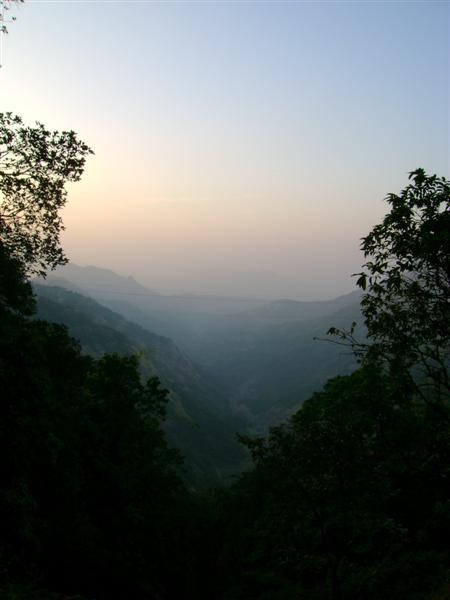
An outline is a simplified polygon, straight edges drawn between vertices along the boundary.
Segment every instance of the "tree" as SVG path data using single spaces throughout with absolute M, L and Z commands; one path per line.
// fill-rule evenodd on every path
M 262 600 L 296 600 L 300 598 L 319 600 L 376 600 L 386 596 L 393 600 L 432 598 L 429 591 L 446 580 L 450 555 L 449 545 L 450 438 L 448 434 L 436 436 L 434 415 L 425 404 L 415 402 L 412 390 L 373 363 L 368 363 L 351 375 L 330 380 L 321 392 L 317 392 L 285 423 L 271 429 L 266 438 L 241 438 L 251 452 L 256 467 L 241 478 L 232 490 L 223 559 L 229 570 L 230 598 Z
M 86 158 L 92 151 L 85 143 L 79 140 L 73 131 L 51 132 L 38 122 L 35 127 L 26 127 L 20 117 L 8 112 L 0 114 L 0 241 L 15 259 L 21 263 L 27 274 L 39 274 L 45 276 L 45 270 L 68 262 L 60 245 L 60 234 L 64 227 L 58 211 L 65 205 L 67 194 L 65 187 L 66 182 L 79 180 L 83 172 Z
M 449 371 L 450 357 L 450 182 L 436 176 L 428 176 L 422 168 L 409 174 L 410 184 L 398 195 L 389 193 L 387 200 L 391 209 L 380 224 L 376 225 L 368 235 L 362 239 L 361 247 L 366 261 L 356 283 L 365 293 L 362 300 L 362 311 L 367 328 L 370 344 L 359 344 L 353 336 L 353 331 L 339 331 L 333 328 L 329 333 L 336 333 L 353 345 L 354 350 L 366 359 L 380 359 L 389 365 L 392 373 L 402 374 L 414 383 L 417 392 L 428 403 L 441 403 L 449 399 L 450 391 Z

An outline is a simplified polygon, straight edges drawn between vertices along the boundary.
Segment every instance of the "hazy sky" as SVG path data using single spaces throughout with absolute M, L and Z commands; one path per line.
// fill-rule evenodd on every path
M 385 193 L 400 190 L 407 184 L 407 173 L 419 166 L 449 177 L 449 2 L 422 2 L 161 2 L 30 0 L 15 11 L 17 18 L 4 42 L 4 65 L 0 72 L 0 110 L 13 110 L 31 123 L 36 119 L 55 129 L 74 129 L 94 150 L 81 183 L 71 186 L 65 221 L 64 246 L 70 258 L 78 264 L 95 264 L 133 275 L 149 287 L 232 294 L 237 293 L 310 299 L 333 296 L 353 289 L 351 276 L 362 264 L 358 241 L 385 214 Z

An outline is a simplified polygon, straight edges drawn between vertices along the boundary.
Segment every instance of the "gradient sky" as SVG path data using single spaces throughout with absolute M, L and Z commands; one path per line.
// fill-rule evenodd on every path
M 75 2 L 30 0 L 15 11 L 17 18 L 4 42 L 4 65 L 0 72 L 0 110 L 12 110 L 31 123 L 37 119 L 53 129 L 74 129 L 94 150 L 81 183 L 72 185 L 64 218 L 67 229 L 63 238 L 65 250 L 73 262 L 111 268 L 154 288 L 309 299 L 330 297 L 354 289 L 350 274 L 360 269 L 359 239 L 385 214 L 384 196 L 406 186 L 408 172 L 418 167 L 449 177 L 449 2 L 142 2 Z

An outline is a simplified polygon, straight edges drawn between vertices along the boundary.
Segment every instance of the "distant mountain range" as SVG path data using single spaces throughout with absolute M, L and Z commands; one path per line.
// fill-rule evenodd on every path
M 312 302 L 306 302 L 284 299 L 268 302 L 261 299 L 187 295 L 163 295 L 147 288 L 131 277 L 124 277 L 108 270 L 70 264 L 57 270 L 55 275 L 50 275 L 46 283 L 57 284 L 93 297 L 128 320 L 160 336 L 170 337 L 199 372 L 207 373 L 209 384 L 214 381 L 214 406 L 220 406 L 241 423 L 247 424 L 251 430 L 259 432 L 285 418 L 315 391 L 320 389 L 329 377 L 351 372 L 355 367 L 354 356 L 345 348 L 313 338 L 325 338 L 330 326 L 349 327 L 353 321 L 362 322 L 359 305 L 360 293 L 356 292 L 331 300 Z
M 81 267 L 72 263 L 59 267 L 49 275 L 46 281 L 63 286 L 75 286 L 92 297 L 121 302 L 128 301 L 137 306 L 150 307 L 155 311 L 160 310 L 166 313 L 218 314 L 248 310 L 265 305 L 265 300 L 242 297 L 226 297 L 206 295 L 184 294 L 161 294 L 142 285 L 130 276 L 122 276 L 110 270 L 93 266 Z
M 65 282 L 91 292 L 90 295 L 114 293 L 125 293 L 159 295 L 138 282 L 131 276 L 122 276 L 109 269 L 100 268 L 93 266 L 81 267 L 73 263 L 70 263 L 59 267 L 49 275 L 49 279 L 53 282 L 59 281 L 63 283 Z
M 286 299 L 282 299 L 268 303 L 260 307 L 253 309 L 247 313 L 248 318 L 259 319 L 265 321 L 275 322 L 302 321 L 330 315 L 345 307 L 359 303 L 360 299 L 360 293 L 356 291 L 349 294 L 343 295 L 331 300 L 319 301 L 299 301 Z

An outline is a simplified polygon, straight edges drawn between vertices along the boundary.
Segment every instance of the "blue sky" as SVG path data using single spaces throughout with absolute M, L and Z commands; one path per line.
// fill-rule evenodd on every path
M 360 267 L 359 239 L 385 214 L 384 196 L 405 186 L 408 172 L 418 166 L 449 176 L 449 2 L 71 2 L 28 1 L 16 11 L 17 19 L 4 43 L 4 66 L 0 72 L 0 110 L 13 110 L 29 121 L 40 120 L 50 127 L 76 130 L 95 150 L 82 182 L 70 189 L 70 202 L 64 214 L 67 230 L 63 241 L 70 257 L 80 264 L 96 264 L 132 274 L 153 287 L 310 298 L 330 296 L 352 289 L 351 275 Z M 249 289 L 242 288 L 242 276 L 232 279 L 237 270 L 251 274 Z

